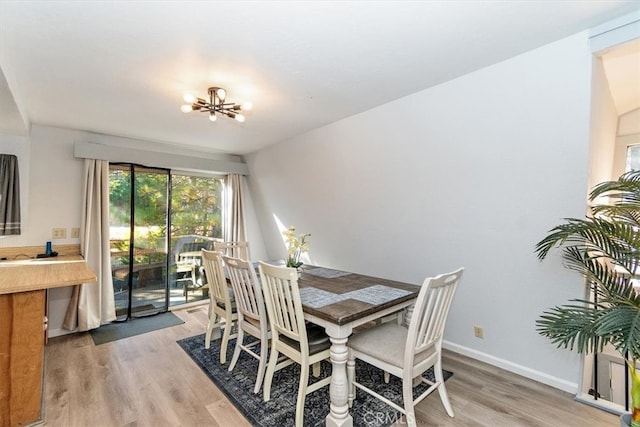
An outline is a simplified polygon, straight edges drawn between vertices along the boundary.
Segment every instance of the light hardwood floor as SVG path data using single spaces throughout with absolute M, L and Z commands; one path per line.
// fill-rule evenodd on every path
M 45 351 L 45 426 L 83 427 L 150 426 L 249 426 L 245 419 L 175 342 L 179 339 L 203 333 L 208 320 L 205 306 L 173 312 L 184 320 L 184 324 L 97 346 L 87 332 L 50 339 Z M 417 406 L 418 426 L 576 426 L 619 426 L 618 417 L 575 401 L 569 394 L 448 351 L 443 359 L 444 368 L 453 371 L 454 375 L 446 384 L 455 413 L 454 419 L 447 417 L 436 392 Z

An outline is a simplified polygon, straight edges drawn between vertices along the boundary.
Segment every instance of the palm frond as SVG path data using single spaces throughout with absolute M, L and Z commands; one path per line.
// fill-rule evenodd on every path
M 578 351 L 580 353 L 601 351 L 606 343 L 596 332 L 598 318 L 600 311 L 594 309 L 588 305 L 566 305 L 554 307 L 550 310 L 545 312 L 536 322 L 538 334 L 547 337 L 555 344 L 560 347 Z M 573 302 L 581 302 L 577 300 Z
M 625 223 L 615 222 L 599 218 L 589 217 L 585 219 L 568 218 L 566 223 L 557 226 L 550 230 L 549 234 L 535 246 L 540 261 L 546 257 L 551 249 L 562 246 L 575 246 L 581 248 L 585 251 L 596 253 L 612 259 L 632 259 L 640 257 L 640 234 L 637 228 Z
M 630 171 L 620 176 L 618 180 L 614 181 L 607 181 L 596 185 L 592 190 L 588 198 L 593 201 L 599 197 L 606 195 L 610 197 L 616 197 L 622 199 L 638 200 L 640 193 L 640 171 Z
M 606 196 L 608 202 L 592 207 L 592 214 L 583 219 L 567 218 L 564 223 L 551 229 L 545 238 L 537 244 L 535 250 L 540 260 L 545 259 L 553 248 L 561 249 L 563 262 L 566 267 L 581 274 L 590 290 L 590 300 L 574 299 L 568 304 L 555 307 L 543 313 L 536 323 L 538 332 L 547 337 L 558 346 L 582 352 L 599 352 L 607 344 L 611 344 L 624 355 L 628 353 L 635 359 L 640 359 L 640 296 L 630 280 L 635 276 L 640 263 L 640 170 L 622 175 L 617 181 L 604 182 L 596 186 L 590 194 L 590 201 Z
M 602 338 L 603 341 L 611 343 L 621 354 L 625 354 L 629 353 L 634 360 L 640 358 L 640 311 L 636 305 L 624 304 L 618 304 L 612 305 L 600 311 L 595 329 L 595 333 Z
M 591 256 L 586 252 L 579 248 L 573 247 L 568 247 L 562 254 L 565 266 L 570 269 L 578 272 L 584 276 L 587 283 L 590 284 L 593 295 L 597 297 L 599 301 L 606 301 L 621 296 L 626 299 L 635 299 L 639 298 L 633 289 L 630 282 L 631 274 L 628 270 L 622 267 L 622 271 L 616 271 L 615 266 L 604 262 L 597 256 Z

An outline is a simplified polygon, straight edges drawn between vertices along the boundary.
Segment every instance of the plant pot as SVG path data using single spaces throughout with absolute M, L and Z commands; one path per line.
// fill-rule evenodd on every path
M 631 414 L 629 413 L 624 413 L 620 415 L 620 426 L 623 427 L 629 427 L 631 422 Z

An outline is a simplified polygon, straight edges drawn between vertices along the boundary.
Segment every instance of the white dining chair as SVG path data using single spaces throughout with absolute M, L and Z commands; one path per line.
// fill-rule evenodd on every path
M 222 241 L 214 241 L 214 250 L 222 253 L 222 255 L 235 258 L 239 258 L 247 261 L 251 261 L 249 246 L 249 243 L 246 241 L 230 241 L 226 242 Z
M 238 316 L 238 332 L 233 355 L 228 370 L 232 372 L 243 350 L 259 361 L 257 376 L 254 389 L 254 394 L 259 392 L 265 374 L 270 337 L 268 325 L 268 320 L 262 290 L 251 262 L 236 258 L 222 256 L 233 289 Z M 244 344 L 245 333 L 259 340 Z M 260 354 L 255 353 L 254 348 L 260 344 Z
M 306 395 L 315 391 L 329 384 L 331 380 L 330 376 L 308 386 L 309 374 L 309 366 L 314 365 L 314 376 L 319 376 L 319 362 L 330 357 L 330 341 L 323 328 L 305 323 L 298 285 L 298 276 L 296 268 L 279 267 L 260 261 L 259 266 L 260 277 L 272 335 L 271 350 L 264 383 L 264 401 L 270 401 L 271 386 L 274 373 L 281 365 L 278 361 L 278 355 L 283 354 L 292 361 L 300 364 L 301 368 L 297 398 L 295 423 L 296 427 L 303 426 L 304 406 Z
M 224 331 L 221 342 L 220 359 L 220 364 L 225 364 L 228 344 L 230 339 L 237 337 L 237 333 L 232 333 L 233 326 L 237 323 L 238 316 L 235 304 L 231 297 L 234 294 L 228 286 L 223 269 L 222 256 L 219 252 L 202 249 L 202 262 L 210 290 L 209 318 L 205 338 L 205 348 L 209 350 L 212 333 L 215 328 L 219 328 Z
M 453 272 L 425 279 L 416 301 L 408 328 L 391 322 L 381 324 L 354 335 L 348 340 L 349 356 L 347 364 L 347 374 L 350 385 L 349 396 L 350 407 L 356 397 L 356 387 L 383 401 L 405 415 L 407 424 L 411 427 L 416 427 L 414 406 L 437 389 L 446 412 L 451 417 L 455 416 L 449 401 L 443 377 L 441 362 L 442 340 L 447 316 L 457 287 L 465 270 L 461 268 Z M 402 379 L 403 408 L 400 406 L 356 381 L 355 359 L 359 359 Z M 414 400 L 413 395 L 414 379 L 418 379 L 420 383 L 425 383 L 430 386 Z M 431 367 L 434 368 L 435 383 L 421 375 Z

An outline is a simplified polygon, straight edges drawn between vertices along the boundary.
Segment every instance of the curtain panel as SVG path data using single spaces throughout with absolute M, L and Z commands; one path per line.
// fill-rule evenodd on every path
M 229 174 L 225 177 L 224 184 L 224 192 L 225 196 L 223 214 L 223 237 L 225 241 L 247 241 L 244 211 L 243 194 L 244 179 L 243 175 L 235 174 Z
M 109 219 L 109 161 L 85 159 L 84 194 L 80 233 L 80 245 L 81 252 L 90 268 L 96 273 L 98 283 L 75 285 L 63 325 L 64 329 L 85 331 L 97 328 L 116 319 L 110 256 Z
M 17 235 L 21 234 L 20 199 L 18 159 L 16 155 L 0 154 L 0 235 Z

